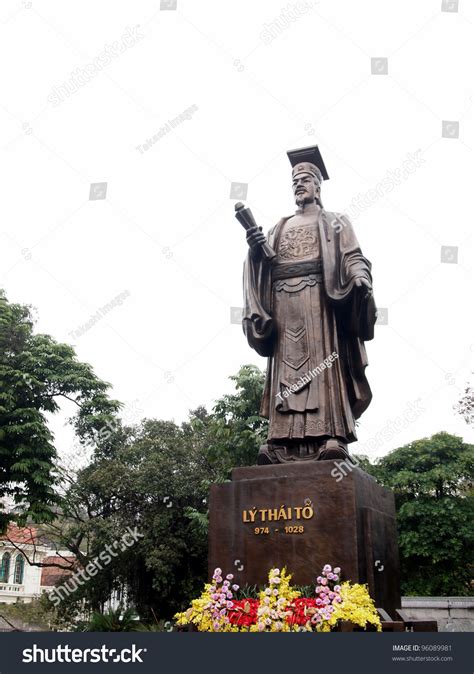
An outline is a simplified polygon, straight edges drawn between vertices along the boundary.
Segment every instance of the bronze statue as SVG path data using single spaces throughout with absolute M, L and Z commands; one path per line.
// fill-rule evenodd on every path
M 270 231 L 267 239 L 255 222 L 249 208 L 236 203 L 236 216 L 246 229 L 249 251 L 244 267 L 244 305 L 243 328 L 250 346 L 268 359 L 266 382 L 260 413 L 269 419 L 268 443 L 261 447 L 258 458 L 259 464 L 293 461 L 348 458 L 347 444 L 357 440 L 355 422 L 370 404 L 371 391 L 365 375 L 367 360 L 364 342 L 373 338 L 376 310 L 372 292 L 371 264 L 362 254 L 352 227 L 346 216 L 324 210 L 321 200 L 321 182 L 328 177 L 318 146 L 287 152 L 292 166 L 292 186 L 297 207 L 295 214 L 281 219 Z

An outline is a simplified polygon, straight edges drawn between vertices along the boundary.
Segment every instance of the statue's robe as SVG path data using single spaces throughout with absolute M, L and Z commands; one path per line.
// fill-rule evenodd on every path
M 370 404 L 371 392 L 365 373 L 367 359 L 364 342 L 373 338 L 376 310 L 372 295 L 366 296 L 364 287 L 355 286 L 355 278 L 365 278 L 372 287 L 371 264 L 362 254 L 351 224 L 345 216 L 319 209 L 310 237 L 305 230 L 302 241 L 292 241 L 298 233 L 289 235 L 285 224 L 290 217 L 283 218 L 268 234 L 268 242 L 278 255 L 270 262 L 248 255 L 244 265 L 244 303 L 243 328 L 249 343 L 259 354 L 269 358 L 265 387 L 260 413 L 269 419 L 269 442 L 273 444 L 305 446 L 327 437 L 339 437 L 350 443 L 356 440 L 355 421 Z M 315 377 L 307 375 L 322 364 Z M 332 362 L 327 359 L 335 352 Z

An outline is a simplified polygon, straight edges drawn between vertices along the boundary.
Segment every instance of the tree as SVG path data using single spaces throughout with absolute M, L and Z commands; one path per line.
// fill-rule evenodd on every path
M 210 460 L 220 463 L 220 468 L 224 475 L 228 478 L 233 467 L 239 466 L 252 465 L 256 463 L 259 447 L 266 442 L 268 421 L 259 415 L 260 404 L 263 394 L 265 374 L 254 365 L 243 365 L 236 375 L 229 377 L 235 383 L 236 393 L 225 395 L 217 401 L 213 411 L 210 427 L 208 454 Z
M 58 413 L 61 399 L 72 401 L 78 409 L 71 422 L 82 441 L 92 441 L 98 428 L 113 417 L 120 407 L 118 401 L 110 400 L 107 394 L 109 386 L 95 375 L 90 365 L 78 361 L 73 347 L 57 342 L 47 334 L 34 334 L 34 322 L 30 306 L 10 303 L 0 289 L 0 501 L 6 497 L 12 499 L 20 511 L 16 518 L 21 523 L 29 517 L 40 523 L 52 518 L 52 509 L 58 498 L 54 492 L 56 451 L 53 436 L 47 425 L 46 413 Z M 0 510 L 0 532 L 4 532 L 12 515 Z
M 62 514 L 64 526 L 61 535 L 61 544 L 71 550 L 80 548 L 78 557 L 83 568 L 108 549 L 113 551 L 109 558 L 92 580 L 82 585 L 60 605 L 60 611 L 74 609 L 73 604 L 84 601 L 87 609 L 101 612 L 113 591 L 125 592 L 129 604 L 134 606 L 142 618 L 151 618 L 153 610 L 159 616 L 169 617 L 182 608 L 199 589 L 206 577 L 207 532 L 196 520 L 196 514 L 206 517 L 209 482 L 215 475 L 199 442 L 190 442 L 190 430 L 167 421 L 145 420 L 139 425 L 127 428 L 119 427 L 107 441 L 107 452 L 102 451 L 81 471 L 65 497 Z M 140 533 L 135 543 L 127 548 L 120 544 L 128 526 Z
M 392 451 L 368 469 L 384 485 L 394 490 L 396 499 L 402 579 L 402 593 L 410 595 L 469 595 L 472 591 L 474 533 L 472 527 L 474 504 L 472 493 L 472 483 L 474 464 L 474 446 L 465 444 L 462 439 L 441 431 L 431 437 L 415 441 Z
M 98 432 L 96 448 L 90 464 L 78 473 L 77 479 L 71 479 L 62 503 L 61 520 L 50 525 L 59 546 L 75 553 L 84 568 L 108 546 L 116 546 L 127 527 L 137 527 L 141 535 L 133 547 L 121 551 L 88 583 L 82 586 L 60 604 L 59 612 L 73 614 L 75 605 L 83 601 L 89 610 L 101 611 L 114 591 L 126 592 L 127 602 L 134 606 L 142 619 L 169 619 L 175 612 L 185 609 L 207 578 L 207 538 L 209 489 L 211 484 L 228 479 L 231 466 L 255 462 L 259 445 L 264 439 L 265 422 L 257 415 L 263 384 L 263 374 L 252 366 L 244 366 L 233 379 L 237 391 L 218 400 L 211 414 L 202 406 L 191 412 L 188 420 L 179 426 L 173 422 L 147 418 L 135 426 L 125 427 L 118 423 L 109 427 L 109 433 Z

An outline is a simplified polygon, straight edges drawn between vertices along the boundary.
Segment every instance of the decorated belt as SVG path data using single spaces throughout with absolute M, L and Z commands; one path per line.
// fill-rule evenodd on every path
M 321 259 L 317 259 L 315 260 L 311 260 L 292 263 L 281 263 L 274 266 L 272 270 L 272 279 L 273 281 L 315 274 L 321 277 L 322 281 L 323 268 Z

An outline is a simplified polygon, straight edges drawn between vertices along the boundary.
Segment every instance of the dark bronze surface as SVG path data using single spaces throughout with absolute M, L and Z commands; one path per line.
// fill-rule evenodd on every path
M 226 573 L 233 572 L 239 585 L 265 584 L 269 568 L 286 566 L 293 575 L 293 582 L 300 585 L 314 584 L 325 563 L 341 567 L 343 579 L 367 584 L 377 607 L 382 607 L 395 619 L 395 609 L 400 607 L 398 550 L 397 543 L 394 500 L 392 492 L 378 485 L 372 477 L 354 466 L 342 480 L 336 481 L 333 461 L 310 461 L 233 469 L 232 482 L 212 486 L 210 500 L 209 557 L 209 575 L 218 566 Z M 292 519 L 248 522 L 243 522 L 243 512 L 255 509 L 275 509 L 281 514 L 281 506 L 292 508 Z M 294 508 L 304 506 L 310 499 L 314 513 L 313 518 L 296 520 Z M 304 526 L 304 533 L 285 533 L 285 527 Z M 267 528 L 269 533 L 255 533 L 255 529 Z
M 395 612 L 400 605 L 398 547 L 393 493 L 351 463 L 346 446 L 357 439 L 355 423 L 371 402 L 371 391 L 365 375 L 367 360 L 364 342 L 373 339 L 376 310 L 372 290 L 371 264 L 362 253 L 351 224 L 346 216 L 323 209 L 320 184 L 329 177 L 319 150 L 316 146 L 287 153 L 292 166 L 292 183 L 297 209 L 296 214 L 281 219 L 266 238 L 249 209 L 236 203 L 236 217 L 245 228 L 249 251 L 244 267 L 244 301 L 243 328 L 250 346 L 260 355 L 268 358 L 266 382 L 260 413 L 269 419 L 268 443 L 260 448 L 257 466 L 233 469 L 232 482 L 210 487 L 209 574 L 217 567 L 234 574 L 239 585 L 265 585 L 269 568 L 286 566 L 297 585 L 313 585 L 325 564 L 342 567 L 342 579 L 366 583 L 377 607 L 389 613 L 391 620 L 385 622 L 385 629 L 404 630 Z M 345 460 L 342 473 L 336 466 L 334 459 Z
M 236 216 L 245 228 L 250 249 L 244 267 L 244 304 L 243 327 L 250 346 L 268 359 L 266 383 L 261 408 L 262 416 L 269 418 L 268 443 L 261 448 L 258 463 L 263 464 L 303 460 L 343 458 L 347 456 L 347 444 L 356 440 L 355 420 L 364 412 L 371 400 L 371 391 L 365 375 L 367 360 L 364 342 L 372 339 L 376 313 L 372 290 L 371 264 L 363 255 L 350 222 L 345 216 L 324 210 L 321 200 L 321 181 L 328 177 L 319 149 L 315 146 L 288 153 L 292 164 L 293 190 L 298 209 L 295 214 L 284 218 L 265 236 L 256 223 L 251 211 L 240 203 L 236 204 Z

